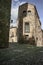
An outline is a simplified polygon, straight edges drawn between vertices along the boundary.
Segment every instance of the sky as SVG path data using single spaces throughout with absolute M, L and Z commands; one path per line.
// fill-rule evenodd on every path
M 10 25 L 13 26 L 11 25 L 16 26 L 17 25 L 17 21 L 16 23 L 17 20 L 18 14 L 18 7 L 23 4 L 29 2 L 27 3 L 34 4 L 36 6 L 40 19 L 42 26 L 41 27 L 43 30 L 43 0 L 12 0 L 11 7 L 11 18 L 13 21 L 14 22 Z

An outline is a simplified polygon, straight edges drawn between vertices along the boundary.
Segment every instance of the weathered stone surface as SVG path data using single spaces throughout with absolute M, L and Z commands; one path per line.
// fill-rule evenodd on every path
M 40 19 L 37 11 L 35 5 L 26 3 L 24 4 L 20 6 L 19 5 L 18 15 L 17 28 L 16 32 L 17 31 L 17 40 L 16 38 L 15 43 L 16 41 L 20 43 L 26 43 L 24 42 L 34 45 L 39 46 L 43 46 L 43 35 L 42 37 L 43 33 L 42 32 Z M 29 23 L 29 30 L 28 28 L 29 32 L 25 32 L 25 23 Z M 14 34 L 16 34 L 15 32 L 14 30 Z M 13 27 L 12 30 L 11 32 L 13 31 Z M 12 41 L 11 37 L 10 40 Z M 12 36 L 12 38 L 13 38 L 13 37 Z M 15 37 L 14 38 L 15 40 Z M 10 33 L 10 34 L 11 34 L 11 33 Z
M 18 40 L 21 41 L 22 41 L 25 37 L 27 34 L 30 39 L 29 40 L 28 38 L 29 42 L 31 39 L 31 43 L 32 41 L 34 36 L 35 43 L 34 44 L 38 46 L 43 46 L 42 42 L 43 44 L 42 40 L 42 36 L 41 23 L 39 19 L 39 15 L 38 14 L 35 6 L 31 4 L 26 3 L 24 4 L 19 7 L 18 18 L 19 23 L 18 24 Z M 26 34 L 24 30 L 25 30 L 25 25 L 26 21 L 28 24 L 29 22 L 30 28 L 29 34 L 28 31 Z M 26 39 L 25 39 L 25 40 L 26 40 Z
M 10 44 L 12 42 L 17 42 L 17 27 L 11 27 L 9 33 L 9 40 Z

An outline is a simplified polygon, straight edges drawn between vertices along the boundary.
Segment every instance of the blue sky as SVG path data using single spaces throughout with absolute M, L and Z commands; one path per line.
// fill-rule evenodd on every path
M 42 24 L 42 26 L 41 26 L 43 30 L 43 0 L 12 0 L 11 11 L 11 19 L 13 19 L 13 24 L 10 25 L 16 26 L 16 23 L 18 15 L 18 9 L 19 5 L 20 5 L 27 2 L 31 4 L 34 4 L 36 6 L 40 19 L 40 20 Z

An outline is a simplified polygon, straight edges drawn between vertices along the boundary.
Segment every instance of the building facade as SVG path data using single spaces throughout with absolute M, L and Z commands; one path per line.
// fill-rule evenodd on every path
M 20 42 L 24 43 L 25 42 L 31 44 L 33 44 L 39 46 L 43 46 L 42 39 L 43 41 L 42 37 L 42 33 L 41 24 L 38 13 L 35 6 L 32 4 L 24 3 L 26 4 L 24 4 L 20 6 L 19 7 L 18 15 L 18 19 L 17 23 L 18 21 L 17 30 L 17 42 L 19 42 L 20 44 Z M 12 27 L 12 29 L 13 29 L 13 28 Z M 15 32 L 14 31 L 14 33 L 15 33 Z
M 12 27 L 10 29 L 9 36 L 9 40 L 10 44 L 12 42 L 14 42 L 12 43 L 17 42 L 17 27 Z

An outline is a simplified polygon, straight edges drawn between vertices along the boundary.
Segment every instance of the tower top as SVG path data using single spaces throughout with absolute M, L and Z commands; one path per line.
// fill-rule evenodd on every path
M 30 5 L 31 5 L 35 7 L 35 5 L 30 3 L 27 3 L 27 2 L 19 6 Z

